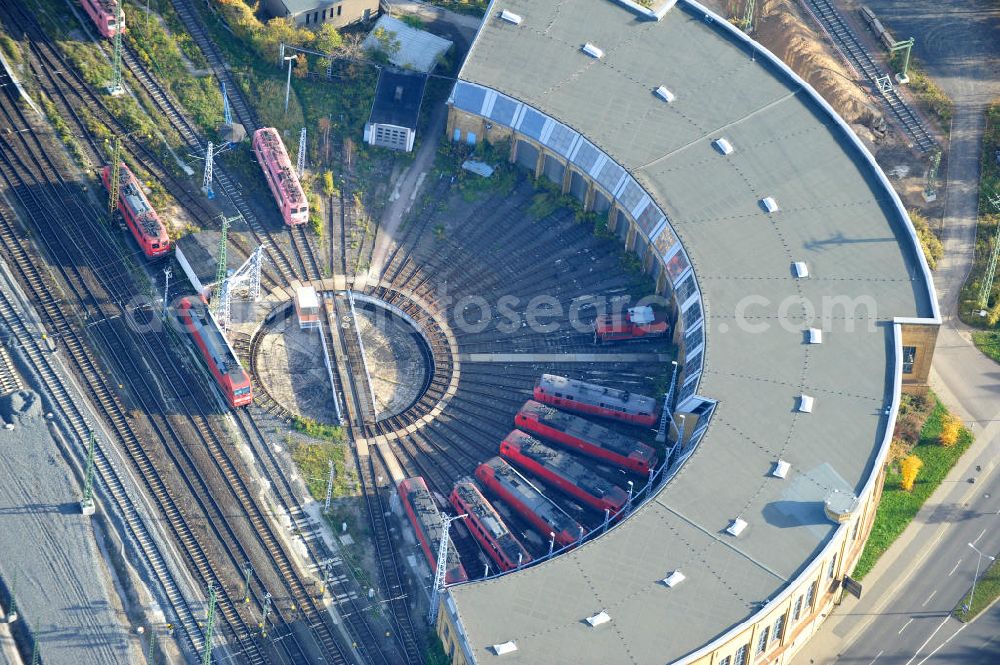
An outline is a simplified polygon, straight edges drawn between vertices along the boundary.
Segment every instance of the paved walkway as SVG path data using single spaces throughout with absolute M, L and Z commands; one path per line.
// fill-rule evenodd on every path
M 372 281 L 377 281 L 392 247 L 400 241 L 399 234 L 402 221 L 412 208 L 418 193 L 433 165 L 438 145 L 444 132 L 447 119 L 447 106 L 441 103 L 433 112 L 428 126 L 424 131 L 423 139 L 413 163 L 405 170 L 396 185 L 380 222 L 377 238 L 369 271 Z

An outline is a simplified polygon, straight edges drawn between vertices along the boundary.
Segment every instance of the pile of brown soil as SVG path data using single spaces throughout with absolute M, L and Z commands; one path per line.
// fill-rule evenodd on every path
M 885 120 L 881 111 L 871 103 L 866 93 L 855 80 L 851 71 L 838 57 L 824 34 L 814 29 L 812 19 L 804 16 L 801 9 L 791 0 L 758 0 L 753 38 L 780 58 L 820 93 L 860 136 L 870 142 L 878 142 L 884 137 L 886 129 Z M 728 0 L 728 16 L 742 16 L 744 0 Z

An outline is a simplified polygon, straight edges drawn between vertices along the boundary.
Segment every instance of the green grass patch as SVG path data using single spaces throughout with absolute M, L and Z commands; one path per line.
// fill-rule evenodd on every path
M 912 451 L 924 462 L 911 493 L 901 489 L 898 465 L 890 466 L 885 477 L 883 492 L 871 533 L 852 577 L 860 580 L 869 572 L 881 556 L 900 535 L 971 443 L 973 435 L 963 427 L 957 444 L 949 449 L 937 443 L 942 427 L 943 421 L 948 412 L 945 406 L 935 397 L 935 405 L 923 426 L 919 441 Z
M 974 332 L 972 336 L 975 346 L 983 353 L 1000 364 L 1000 331 L 990 331 L 988 332 Z
M 21 45 L 6 34 L 0 34 L 0 49 L 2 49 L 6 58 L 10 61 L 10 64 L 15 65 L 21 63 L 22 61 Z
M 975 586 L 975 596 L 972 598 L 972 589 L 964 596 L 953 611 L 954 616 L 961 621 L 966 622 L 973 620 L 996 600 L 1000 595 L 1000 557 L 981 575 Z M 982 561 L 983 565 L 990 562 L 984 557 Z M 969 607 L 968 611 L 963 610 L 965 606 Z M 985 552 L 985 554 L 992 555 L 993 553 Z
M 328 442 L 318 443 L 308 443 L 291 440 L 290 447 L 292 457 L 313 498 L 321 503 L 325 500 L 330 461 L 334 462 L 335 474 L 332 497 L 336 498 L 349 495 L 353 487 L 353 474 L 346 467 L 346 448 L 344 444 Z
M 293 423 L 294 429 L 299 432 L 311 437 L 335 443 L 344 443 L 346 439 L 345 433 L 342 427 L 318 422 L 308 418 L 297 416 Z
M 130 23 L 126 38 L 142 60 L 166 86 L 185 109 L 197 125 L 211 137 L 223 122 L 223 105 L 221 91 L 214 76 L 193 76 L 185 62 L 186 58 L 180 44 L 191 38 L 185 33 L 169 32 L 158 16 L 151 16 L 147 22 L 142 13 L 133 11 L 132 15 L 136 17 Z

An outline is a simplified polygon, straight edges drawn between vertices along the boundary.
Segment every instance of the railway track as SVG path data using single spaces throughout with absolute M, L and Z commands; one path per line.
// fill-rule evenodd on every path
M 830 0 L 805 0 L 805 4 L 830 37 L 846 61 L 860 74 L 866 78 L 881 95 L 884 103 L 892 115 L 921 152 L 927 153 L 936 149 L 937 145 L 932 135 L 926 128 L 922 120 L 903 98 L 890 81 L 888 89 L 884 87 L 878 82 L 890 74 L 885 73 Z
M 109 248 L 115 247 L 115 242 L 107 237 L 107 231 L 87 234 L 78 228 L 81 222 L 88 221 L 101 228 L 96 213 L 72 214 L 66 207 L 75 197 L 55 194 L 56 190 L 66 187 L 52 164 L 37 162 L 37 154 L 45 154 L 35 138 L 34 146 L 22 135 L 18 135 L 21 146 L 6 142 L 10 149 L 4 152 L 3 176 L 29 218 L 42 229 L 42 237 L 52 255 L 59 251 L 65 252 L 65 244 L 92 252 L 91 260 L 57 261 L 67 281 L 81 285 L 73 289 L 81 302 L 105 303 L 88 314 L 90 328 L 103 338 L 107 348 L 124 349 L 125 345 L 109 321 L 108 314 L 118 315 L 129 293 L 113 291 L 110 299 L 87 290 L 85 278 L 66 266 L 117 266 L 120 258 L 108 256 Z M 224 622 L 236 636 L 238 649 L 248 663 L 267 662 L 254 642 L 247 639 L 256 632 L 239 617 L 211 560 L 193 534 L 171 492 L 167 490 L 155 465 L 146 453 L 146 448 L 131 428 L 122 408 L 96 370 L 87 373 L 90 357 L 69 325 L 56 328 L 70 349 L 71 355 L 84 368 L 83 375 L 94 394 L 95 400 L 106 412 L 111 424 L 119 433 L 141 476 L 174 530 L 174 536 L 185 549 L 189 562 L 205 581 L 213 583 L 221 591 L 219 609 Z M 125 271 L 109 270 L 102 275 L 99 268 L 94 274 L 97 280 L 120 285 L 131 283 Z M 41 287 L 36 296 L 41 303 L 56 303 L 43 284 L 36 280 Z M 172 351 L 166 346 L 148 349 L 150 357 L 169 357 Z M 266 533 L 266 522 L 257 509 L 255 526 L 258 533 Z M 47 181 L 23 180 L 24 172 L 46 175 Z M 230 463 L 217 444 L 215 460 L 223 466 Z M 335 655 L 339 652 L 328 639 L 323 648 L 330 654 Z M 31 168 L 18 155 L 35 155 Z M 176 432 L 161 430 L 161 434 L 180 442 Z M 202 435 L 210 442 L 208 428 L 202 428 Z M 299 662 L 300 656 L 290 655 L 290 662 Z M 229 481 L 233 484 L 234 472 L 229 468 Z M 329 662 L 348 662 L 340 656 Z M 186 385 L 181 378 L 171 385 Z M 217 505 L 212 508 L 220 515 L 224 514 Z M 271 557 L 281 560 L 272 549 Z M 294 590 L 304 598 L 303 589 Z M 61 308 L 50 307 L 61 315 Z M 243 500 L 249 496 L 244 487 Z M 292 642 L 284 642 L 283 647 L 291 646 Z M 144 411 L 150 412 L 148 405 L 144 405 Z M 72 218 L 72 224 L 63 221 Z
M 112 461 L 102 436 L 95 447 L 95 475 L 102 494 L 108 498 L 125 526 L 128 540 L 141 556 L 143 567 L 149 571 L 167 602 L 168 616 L 176 625 L 188 649 L 199 654 L 204 643 L 192 610 L 183 596 L 155 539 L 148 529 L 132 495 L 126 488 L 132 482 L 125 480 L 122 470 Z M 47 394 L 74 437 L 74 442 L 82 449 L 89 437 L 92 427 L 39 341 L 38 335 L 24 324 L 24 318 L 4 292 L 0 289 L 0 318 L 6 323 L 26 362 L 37 375 Z M 32 285 L 28 290 L 33 296 L 46 292 L 30 262 L 22 264 L 23 256 L 12 263 L 25 283 Z M 0 211 L 0 237 L 13 254 L 24 253 L 13 233 L 14 226 L 5 211 Z M 62 339 L 74 364 L 80 369 L 82 344 L 71 329 L 64 328 Z M 93 383 L 88 383 L 91 387 L 91 397 L 110 401 L 110 396 Z
M 36 306 L 40 307 L 50 333 L 65 346 L 73 367 L 81 377 L 91 400 L 102 412 L 121 446 L 130 456 L 138 473 L 164 516 L 173 536 L 182 544 L 190 565 L 201 570 L 212 580 L 206 554 L 192 534 L 191 529 L 141 443 L 111 385 L 86 347 L 80 334 L 66 317 L 65 309 L 53 293 L 50 280 L 42 276 L 36 264 L 28 255 L 10 219 L 3 214 L 0 232 L 5 241 L 4 246 Z M 102 482 L 128 524 L 129 534 L 155 575 L 182 629 L 189 647 L 197 654 L 203 647 L 202 635 L 190 609 L 181 594 L 154 539 L 143 523 L 120 473 L 111 462 L 102 444 L 97 450 L 95 465 Z M 48 360 L 37 346 L 29 343 L 24 346 L 27 355 L 50 390 L 54 401 L 65 415 L 78 441 L 85 441 L 90 432 L 84 417 Z M 34 190 L 25 188 L 13 156 L 18 147 L 5 140 L 0 173 L 18 203 L 34 223 L 51 220 L 53 212 Z M 31 337 L 22 323 L 11 326 L 16 333 Z M 10 103 L 2 105 L 4 114 L 11 122 Z M 59 270 L 70 285 L 67 267 L 60 266 Z M 43 234 L 42 240 L 51 252 L 51 245 Z M 19 134 L 20 141 L 27 147 L 23 134 Z M 28 126 L 26 119 L 22 116 L 17 119 Z

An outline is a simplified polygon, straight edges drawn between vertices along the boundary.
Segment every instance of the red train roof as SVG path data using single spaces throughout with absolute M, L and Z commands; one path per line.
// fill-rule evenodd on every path
M 514 429 L 503 441 L 516 449 L 521 456 L 532 460 L 563 478 L 593 497 L 600 499 L 624 492 L 618 486 L 592 472 L 585 466 L 567 453 L 547 445 L 523 431 Z
M 187 298 L 182 298 L 180 308 L 187 311 L 194 327 L 210 354 L 212 362 L 221 376 L 228 376 L 234 387 L 247 382 L 247 375 L 239 363 L 215 322 L 202 303 L 194 304 Z
M 288 154 L 279 134 L 275 128 L 262 128 L 255 131 L 253 142 L 255 147 L 264 159 L 266 168 L 272 173 L 279 185 L 287 203 L 293 207 L 305 204 L 305 195 L 294 169 L 292 168 Z
M 548 374 L 543 374 L 536 385 L 549 394 L 555 393 L 572 399 L 576 401 L 594 405 L 605 405 L 605 407 L 621 407 L 625 413 L 636 414 L 653 414 L 656 410 L 656 402 L 652 397 L 617 389 L 602 386 L 560 376 Z
M 626 436 L 580 417 L 564 412 L 545 404 L 529 399 L 519 411 L 527 417 L 534 419 L 547 426 L 626 457 L 635 454 L 644 459 L 651 459 L 655 454 L 655 449 L 633 438 Z
M 442 535 L 441 514 L 423 478 L 418 476 L 405 479 L 400 483 L 400 489 L 417 519 L 430 548 L 432 556 L 436 558 Z M 460 567 L 461 563 L 454 546 L 448 548 L 448 568 Z
M 557 533 L 568 532 L 575 537 L 579 532 L 581 527 L 574 519 L 560 509 L 535 486 L 505 460 L 500 457 L 495 457 L 479 465 L 491 469 L 496 482 L 545 522 Z
M 509 561 L 517 562 L 519 553 L 522 557 L 522 563 L 527 563 L 531 558 L 518 541 L 495 509 L 483 495 L 472 479 L 464 478 L 456 483 L 453 490 L 470 511 L 469 519 L 473 519 L 480 524 L 490 537 L 501 549 Z
M 139 227 L 140 232 L 147 237 L 163 241 L 168 241 L 166 230 L 157 213 L 148 200 L 138 180 L 123 161 L 120 165 L 119 187 L 120 197 L 125 206 L 130 210 Z

